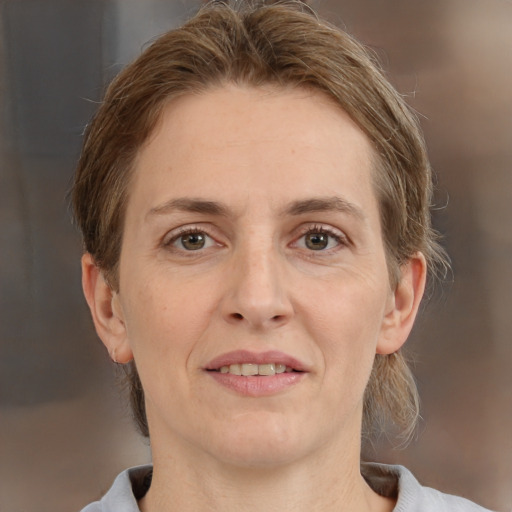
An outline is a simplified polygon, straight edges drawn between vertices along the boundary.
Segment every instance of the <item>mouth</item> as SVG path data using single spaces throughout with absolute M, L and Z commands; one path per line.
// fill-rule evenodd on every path
M 277 374 L 297 372 L 302 372 L 282 363 L 265 363 L 261 364 L 251 363 L 236 363 L 228 365 L 224 365 L 217 369 L 209 370 L 223 374 L 228 374 L 240 376 L 261 376 L 266 377 L 273 376 Z
M 277 395 L 298 385 L 310 371 L 309 367 L 296 359 L 280 351 L 268 351 L 261 353 L 243 350 L 227 353 L 215 358 L 203 369 L 218 384 L 239 395 L 253 397 L 265 397 Z
M 268 351 L 260 353 L 247 350 L 239 350 L 223 354 L 215 358 L 207 365 L 203 369 L 210 372 L 216 372 L 222 374 L 229 374 L 239 376 L 262 376 L 266 377 L 278 375 L 285 373 L 304 373 L 308 371 L 307 366 L 295 358 L 289 355 L 279 351 Z

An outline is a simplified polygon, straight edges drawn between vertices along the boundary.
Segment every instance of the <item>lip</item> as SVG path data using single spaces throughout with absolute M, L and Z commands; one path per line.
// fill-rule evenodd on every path
M 303 380 L 308 372 L 306 365 L 289 355 L 279 351 L 268 351 L 260 353 L 244 350 L 225 353 L 215 358 L 203 369 L 220 385 L 239 395 L 251 397 L 262 397 L 275 395 L 291 388 Z M 217 370 L 224 366 L 244 363 L 260 364 L 271 363 L 282 364 L 293 369 L 295 371 L 281 373 L 270 376 L 240 376 L 228 373 L 221 373 Z
M 301 362 L 297 359 L 280 351 L 266 351 L 261 353 L 245 350 L 239 350 L 220 355 L 208 363 L 203 370 L 218 370 L 223 366 L 228 366 L 232 364 L 240 364 L 244 363 L 259 364 L 273 363 L 282 364 L 298 372 L 308 372 L 307 365 Z

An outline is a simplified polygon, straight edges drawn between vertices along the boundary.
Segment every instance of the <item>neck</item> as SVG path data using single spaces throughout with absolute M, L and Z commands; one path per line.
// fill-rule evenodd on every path
M 241 467 L 204 457 L 200 460 L 189 456 L 182 457 L 179 450 L 165 456 L 154 457 L 154 468 L 152 485 L 146 496 L 139 504 L 142 512 L 170 512 L 179 510 L 183 512 L 201 510 L 207 511 L 222 510 L 226 512 L 243 510 L 247 512 L 264 510 L 269 511 L 293 510 L 299 512 L 315 510 L 343 512 L 390 512 L 395 504 L 372 491 L 360 474 L 359 450 L 332 450 L 331 446 L 329 450 L 315 452 L 315 457 L 306 457 L 302 460 L 273 467 Z

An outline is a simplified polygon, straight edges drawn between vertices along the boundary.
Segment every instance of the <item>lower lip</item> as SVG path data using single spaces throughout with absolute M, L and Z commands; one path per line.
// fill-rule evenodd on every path
M 209 375 L 213 377 L 219 384 L 241 395 L 256 397 L 261 397 L 274 395 L 289 389 L 301 381 L 307 373 L 303 372 L 286 372 L 270 376 L 240 376 L 232 374 L 213 371 L 208 371 Z

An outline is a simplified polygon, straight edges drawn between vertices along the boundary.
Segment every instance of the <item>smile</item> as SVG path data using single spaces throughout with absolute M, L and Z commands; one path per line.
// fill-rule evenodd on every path
M 294 370 L 290 367 L 280 363 L 269 363 L 263 364 L 244 363 L 240 364 L 223 365 L 218 371 L 223 374 L 229 374 L 241 376 L 272 376 L 287 372 L 293 372 Z
M 262 352 L 257 352 L 245 350 L 239 350 L 226 353 L 215 358 L 202 369 L 218 384 L 239 395 L 254 397 L 265 397 L 272 396 L 293 388 L 306 378 L 311 369 L 308 365 L 285 353 L 273 350 Z

